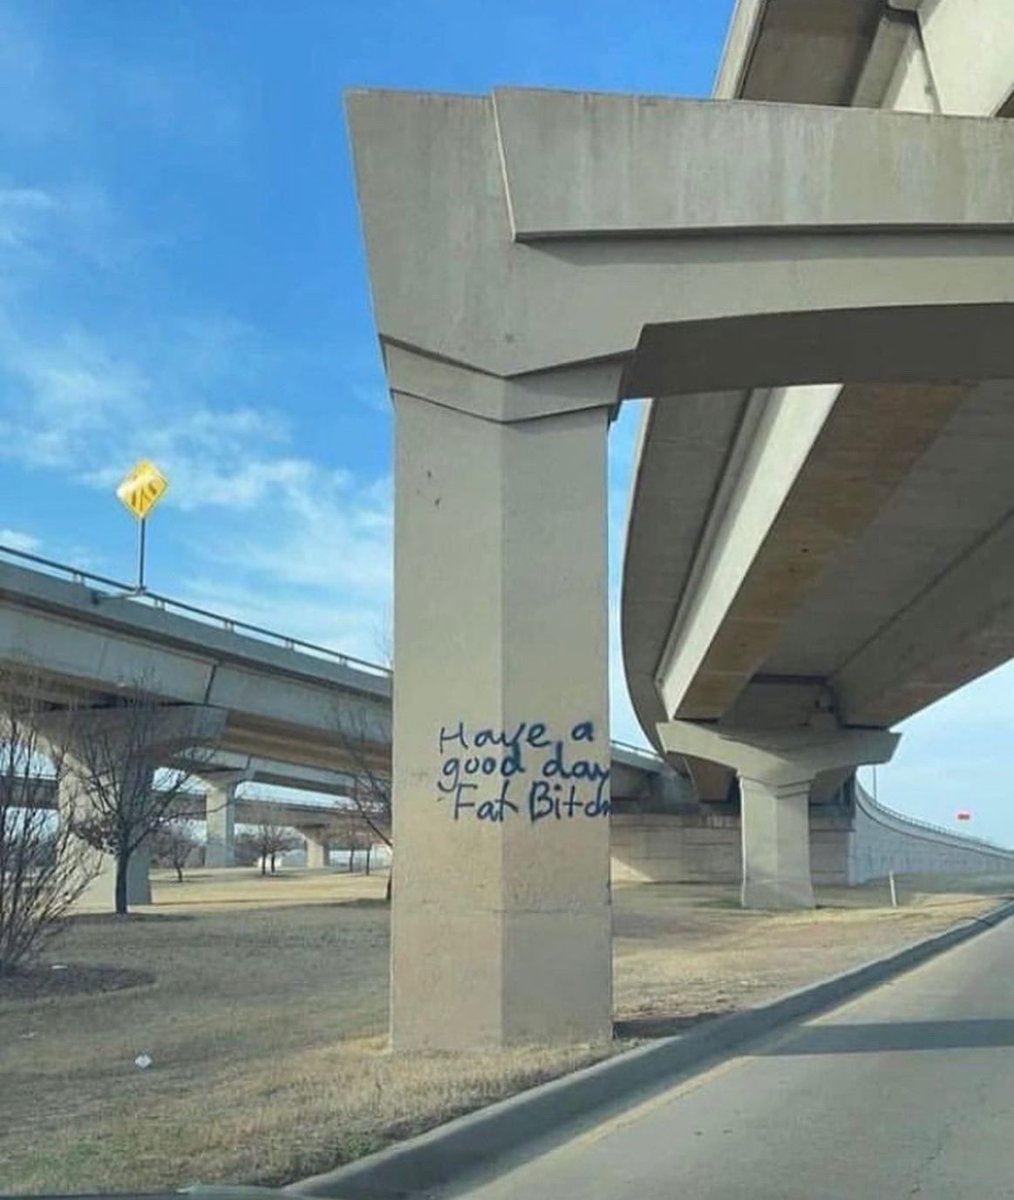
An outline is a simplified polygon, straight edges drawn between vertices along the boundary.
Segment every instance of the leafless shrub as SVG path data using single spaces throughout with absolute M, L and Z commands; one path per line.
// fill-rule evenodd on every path
M 49 939 L 59 932 L 68 908 L 77 899 L 97 869 L 96 857 L 74 836 L 69 824 L 58 819 L 55 810 L 60 782 L 65 770 L 64 758 L 58 751 L 49 755 L 38 729 L 38 718 L 46 709 L 37 678 L 0 671 L 0 975 L 9 974 L 29 964 Z
M 196 832 L 196 822 L 190 818 L 182 817 L 169 820 L 154 835 L 153 860 L 159 863 L 173 868 L 176 872 L 178 882 L 182 883 L 184 879 L 183 870 L 190 860 L 199 843 Z
M 244 839 L 254 853 L 255 861 L 259 861 L 262 875 L 267 874 L 269 866 L 272 875 L 276 873 L 276 860 L 278 855 L 295 848 L 298 843 L 290 828 L 278 822 L 273 805 L 270 801 L 261 801 L 254 811 L 254 819 Z
M 342 755 L 348 764 L 347 772 L 350 778 L 349 794 L 336 816 L 337 823 L 346 822 L 350 835 L 357 839 L 368 836 L 370 847 L 378 840 L 393 853 L 392 800 L 389 734 L 379 730 L 372 725 L 363 713 L 339 707 L 335 712 L 334 725 L 335 737 Z M 392 877 L 388 875 L 387 898 L 391 897 Z

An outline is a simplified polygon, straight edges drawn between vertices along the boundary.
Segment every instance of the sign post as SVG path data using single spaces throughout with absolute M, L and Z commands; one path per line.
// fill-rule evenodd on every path
M 153 461 L 142 458 L 126 475 L 116 489 L 116 495 L 138 521 L 139 525 L 138 560 L 138 582 L 136 590 L 139 594 L 145 590 L 144 579 L 146 540 L 146 524 L 148 515 L 168 488 L 168 480 Z

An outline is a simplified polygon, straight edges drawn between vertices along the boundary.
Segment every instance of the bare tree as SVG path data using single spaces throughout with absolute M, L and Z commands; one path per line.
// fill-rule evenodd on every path
M 258 841 L 251 831 L 236 832 L 234 843 L 235 863 L 240 866 L 253 866 L 257 864 L 260 858 Z
M 75 833 L 92 847 L 115 857 L 115 912 L 124 915 L 128 910 L 128 870 L 131 857 L 146 840 L 153 837 L 180 811 L 186 811 L 196 777 L 213 756 L 215 737 L 221 725 L 209 720 L 208 709 L 164 705 L 144 680 L 122 690 L 114 707 L 80 714 L 82 719 L 68 740 L 74 752 L 67 762 L 77 796 L 71 823 Z M 162 765 L 186 760 L 185 769 Z
M 355 854 L 360 851 L 368 851 L 374 841 L 374 834 L 364 823 L 357 808 L 352 805 L 344 805 L 336 810 L 330 829 L 330 839 L 333 844 L 347 851 L 348 855 L 347 872 L 352 873 L 355 868 Z
M 169 820 L 158 830 L 154 837 L 154 860 L 175 869 L 178 883 L 184 881 L 183 871 L 199 843 L 196 832 L 196 824 L 193 819 L 182 817 Z
M 347 773 L 350 777 L 349 793 L 341 811 L 347 812 L 350 805 L 357 818 L 360 829 L 370 836 L 370 846 L 379 841 L 393 853 L 392 801 L 389 732 L 374 728 L 362 713 L 339 708 L 335 712 L 334 729 L 338 747 L 348 766 Z M 392 876 L 389 872 L 386 896 L 390 901 L 392 888 Z
M 0 671 L 0 975 L 12 973 L 30 963 L 47 941 L 61 930 L 68 907 L 79 897 L 97 868 L 97 858 L 75 837 L 68 823 L 58 820 L 54 809 L 64 765 L 63 757 L 58 751 L 48 754 L 37 730 L 37 718 L 45 707 L 36 678 Z M 47 764 L 55 774 L 45 773 Z
M 255 810 L 254 815 L 255 819 L 247 835 L 247 839 L 254 849 L 261 866 L 261 875 L 267 875 L 269 863 L 272 876 L 276 871 L 276 856 L 296 847 L 296 840 L 288 828 L 278 822 L 270 802 L 262 801 Z
M 365 855 L 365 862 L 364 869 L 367 876 L 371 875 L 371 869 L 372 855 L 375 844 L 375 840 L 371 831 L 368 827 L 360 831 L 360 838 Z

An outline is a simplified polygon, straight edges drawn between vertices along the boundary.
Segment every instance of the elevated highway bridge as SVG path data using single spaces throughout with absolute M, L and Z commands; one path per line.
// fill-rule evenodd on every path
M 809 799 L 894 752 L 894 724 L 1008 659 L 1014 649 L 1014 490 L 1007 465 L 1014 440 L 1014 196 L 1014 127 L 1006 121 L 1014 88 L 1014 16 L 1006 0 L 740 0 L 710 101 L 504 88 L 484 97 L 355 90 L 347 101 L 377 327 L 394 404 L 396 433 L 395 638 L 399 648 L 394 765 L 404 844 L 430 847 L 441 729 L 427 705 L 434 685 L 467 724 L 500 705 L 504 726 L 535 718 L 580 731 L 606 727 L 605 451 L 609 419 L 623 399 L 649 397 L 634 487 L 623 576 L 623 649 L 631 694 L 646 734 L 660 752 L 689 760 L 700 799 L 741 805 L 743 904 L 766 907 L 812 906 Z M 398 1046 L 438 1047 L 589 1036 L 608 1027 L 607 830 L 591 821 L 525 826 L 522 819 L 459 829 L 443 853 L 475 861 L 475 876 L 445 895 L 446 862 L 437 851 L 395 893 L 392 1033 Z M 551 974 L 554 1006 L 517 1002 Z
M 153 593 L 133 594 L 123 583 L 0 546 L 0 668 L 23 675 L 57 718 L 67 709 L 78 729 L 90 714 L 107 715 L 122 689 L 140 682 L 168 714 L 187 708 L 221 718 L 214 726 L 214 753 L 191 760 L 176 746 L 176 762 L 196 772 L 207 789 L 201 800 L 201 815 L 207 822 L 207 863 L 217 867 L 233 863 L 234 829 L 261 803 L 236 798 L 239 785 L 247 782 L 348 798 L 363 772 L 382 777 L 390 773 L 391 672 L 385 667 L 234 620 Z M 653 752 L 614 743 L 610 755 L 611 792 L 617 800 L 664 807 L 685 796 L 686 781 Z M 326 808 L 270 800 L 277 821 L 298 828 L 307 837 L 311 864 L 324 865 L 330 814 Z M 144 855 L 140 853 L 132 875 L 131 902 L 143 903 L 151 898 Z
M 919 345 L 923 377 L 863 381 L 861 346 L 838 360 L 846 383 L 736 388 L 650 401 L 642 424 L 624 567 L 622 622 L 628 683 L 638 717 L 656 745 L 686 755 L 702 800 L 723 800 L 739 780 L 759 814 L 756 872 L 743 880 L 747 901 L 807 903 L 811 898 L 803 821 L 790 833 L 787 812 L 806 792 L 832 786 L 861 761 L 880 761 L 892 751 L 883 731 L 1009 659 L 1014 649 L 1014 481 L 1007 465 L 1014 446 L 1014 388 L 1009 377 L 991 378 L 987 351 L 976 333 L 951 332 L 973 344 L 981 360 L 947 376 L 928 341 Z M 715 87 L 718 98 L 1000 117 L 1011 112 L 1012 73 L 988 42 L 1014 45 L 1011 13 L 996 5 L 838 0 L 813 6 L 790 0 L 738 4 Z M 937 257 L 939 278 L 951 270 L 949 229 L 922 221 L 920 236 Z M 949 161 L 946 186 L 966 193 L 989 186 L 966 161 Z M 793 759 L 799 767 L 804 745 L 811 747 L 811 763 L 772 792 L 750 776 L 765 771 L 771 780 Z M 879 309 L 859 336 L 868 343 L 905 334 Z M 894 176 L 900 180 L 920 175 L 908 149 L 894 157 Z M 908 268 L 885 241 L 883 271 Z M 984 71 L 968 70 L 971 46 L 982 48 Z M 872 171 L 879 151 L 871 144 L 863 170 Z M 844 275 L 849 255 L 832 250 Z M 982 246 L 985 255 L 1000 247 L 992 238 Z

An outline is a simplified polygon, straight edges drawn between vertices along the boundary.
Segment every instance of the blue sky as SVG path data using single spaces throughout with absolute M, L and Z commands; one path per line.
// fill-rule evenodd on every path
M 371 314 L 341 102 L 344 87 L 367 85 L 478 92 L 503 83 L 705 96 L 709 92 L 732 0 L 373 0 L 5 0 L 0 18 L 0 540 L 122 579 L 133 576 L 136 530 L 112 493 L 119 476 L 140 456 L 154 457 L 171 479 L 171 490 L 151 521 L 148 585 L 170 595 L 370 658 L 383 655 L 390 612 L 391 552 L 390 418 Z M 975 810 L 974 832 L 1014 842 L 1005 781 L 1011 672 L 1006 668 L 911 722 L 894 765 L 879 771 L 879 798 L 895 807 L 949 826 L 960 803 Z M 612 433 L 610 499 L 614 593 L 638 409 L 628 405 Z M 613 733 L 642 741 L 627 702 L 613 644 Z

